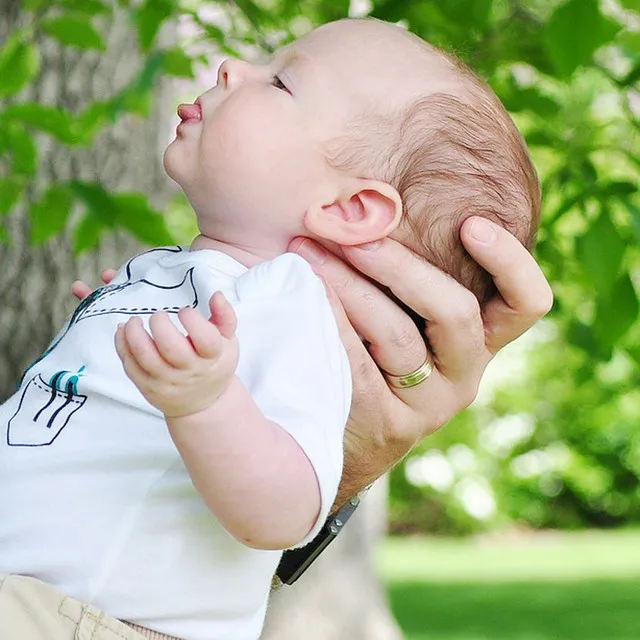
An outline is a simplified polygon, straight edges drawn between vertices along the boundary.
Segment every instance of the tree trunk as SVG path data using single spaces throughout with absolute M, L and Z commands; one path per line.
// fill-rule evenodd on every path
M 24 367 L 43 351 L 75 304 L 70 291 L 71 282 L 78 277 L 95 284 L 100 270 L 108 266 L 117 266 L 140 248 L 127 234 L 111 234 L 103 239 L 98 250 L 79 258 L 73 255 L 70 231 L 41 246 L 30 246 L 27 207 L 20 206 L 10 217 L 8 228 L 12 244 L 0 244 L 0 351 L 2 362 L 0 369 L 0 400 L 13 393 Z M 147 121 L 126 116 L 103 132 L 91 148 L 78 150 L 63 146 L 46 136 L 38 136 L 39 160 L 36 183 L 29 189 L 29 199 L 35 200 L 42 187 L 54 182 L 75 179 L 100 182 L 109 189 L 139 191 L 152 196 L 155 206 L 163 207 L 172 188 L 161 167 L 162 133 L 166 133 L 173 102 L 161 100 L 162 87 L 153 103 L 158 106 Z M 114 19 L 102 23 L 101 29 L 108 44 L 108 54 L 87 52 L 61 47 L 49 38 L 40 40 L 42 63 L 40 76 L 21 98 L 76 111 L 93 101 L 110 97 L 126 84 L 139 70 L 141 61 L 134 32 L 122 11 L 116 11 Z M 20 10 L 20 0 L 0 0 L 0 43 L 13 29 L 25 24 L 27 17 Z
M 386 520 L 387 483 L 382 479 L 371 489 L 354 515 L 337 538 L 299 580 L 293 586 L 283 586 L 272 595 L 262 640 L 382 640 L 399 640 L 403 637 L 389 610 L 385 594 L 373 568 L 373 552 L 384 533 Z
M 372 567 L 372 550 L 384 530 L 386 487 L 384 483 L 371 491 L 343 532 L 307 573 L 292 587 L 284 587 L 273 596 L 263 640 L 397 640 L 402 637 L 387 607 L 385 596 Z M 40 354 L 58 330 L 75 303 L 69 288 L 76 277 L 96 284 L 100 268 L 119 265 L 139 249 L 134 239 L 122 233 L 103 238 L 98 250 L 79 258 L 74 255 L 69 231 L 39 247 L 30 246 L 27 207 L 19 207 L 11 216 L 9 227 L 11 245 L 0 245 L 0 397 L 0 401 L 12 393 L 26 365 Z M 153 204 L 162 209 L 172 188 L 159 163 L 174 105 L 166 86 L 162 87 L 153 101 L 157 108 L 147 121 L 127 116 L 104 132 L 91 148 L 76 150 L 61 146 L 45 136 L 38 137 L 40 160 L 37 179 L 29 194 L 34 200 L 44 184 L 74 179 L 98 181 L 111 190 L 140 191 L 152 197 Z M 114 20 L 102 26 L 108 45 L 108 54 L 80 52 L 61 47 L 46 38 L 40 43 L 43 62 L 40 77 L 24 98 L 76 111 L 92 101 L 109 97 L 130 80 L 141 64 L 134 34 L 124 13 L 116 11 Z M 0 42 L 25 21 L 18 0 L 0 0 Z

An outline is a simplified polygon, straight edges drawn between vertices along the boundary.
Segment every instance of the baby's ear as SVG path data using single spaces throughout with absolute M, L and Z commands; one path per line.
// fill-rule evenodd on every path
M 349 246 L 367 243 L 386 237 L 398 226 L 402 215 L 402 202 L 397 190 L 387 183 L 373 180 L 358 179 L 350 184 L 336 200 L 329 204 L 323 204 L 310 207 L 305 216 L 304 224 L 311 235 Z

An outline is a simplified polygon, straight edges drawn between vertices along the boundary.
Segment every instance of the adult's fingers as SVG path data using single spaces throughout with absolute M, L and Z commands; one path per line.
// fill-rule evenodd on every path
M 426 348 L 424 340 L 412 319 L 379 288 L 356 272 L 341 260 L 318 247 L 313 246 L 313 250 L 324 252 L 321 256 L 316 253 L 316 260 L 307 250 L 311 241 L 307 240 L 297 247 L 298 253 L 311 261 L 315 272 L 320 274 L 328 283 L 338 297 L 349 321 L 357 334 L 369 344 L 369 360 L 374 359 L 378 367 L 391 374 L 402 375 L 417 369 L 424 361 L 426 356 Z
M 550 310 L 553 302 L 553 295 L 547 280 L 533 257 L 514 236 L 501 227 L 483 218 L 473 217 L 465 221 L 461 228 L 461 240 L 469 253 L 479 264 L 491 274 L 500 294 L 486 305 L 484 311 L 485 330 L 487 347 L 492 354 L 521 335 Z
M 328 298 L 332 308 L 342 343 L 347 353 L 352 373 L 353 397 L 365 395 L 375 388 L 382 390 L 386 387 L 381 372 L 364 345 L 362 339 L 350 321 L 340 298 L 327 280 L 323 278 Z
M 345 256 L 356 268 L 390 289 L 402 301 L 427 321 L 427 335 L 435 356 L 437 368 L 443 375 L 452 380 L 468 377 L 470 370 L 485 367 L 488 360 L 484 346 L 484 334 L 479 306 L 475 297 L 461 285 L 396 241 L 387 238 L 371 250 L 355 247 L 344 247 Z M 401 373 L 407 373 L 413 369 L 405 367 Z M 396 369 L 401 367 L 401 361 L 399 355 Z M 420 366 L 420 360 L 413 368 Z

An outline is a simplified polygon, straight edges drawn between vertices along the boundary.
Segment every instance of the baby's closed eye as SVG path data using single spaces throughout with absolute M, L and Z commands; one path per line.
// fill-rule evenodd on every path
M 291 92 L 288 88 L 282 81 L 278 75 L 274 75 L 271 81 L 271 85 L 278 89 L 290 94 L 291 94 Z

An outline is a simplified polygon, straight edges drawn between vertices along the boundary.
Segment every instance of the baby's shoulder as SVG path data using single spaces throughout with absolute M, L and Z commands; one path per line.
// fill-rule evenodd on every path
M 183 246 L 166 246 L 153 248 L 133 256 L 122 267 L 123 274 L 129 279 L 135 279 L 150 269 L 164 266 L 171 265 L 172 260 L 179 256 L 182 258 L 189 254 Z
M 305 260 L 296 254 L 286 253 L 270 260 L 264 261 L 250 268 L 237 280 L 237 289 L 239 300 L 256 297 L 276 297 L 289 294 L 298 296 L 311 295 L 324 295 L 324 288 L 321 281 Z

